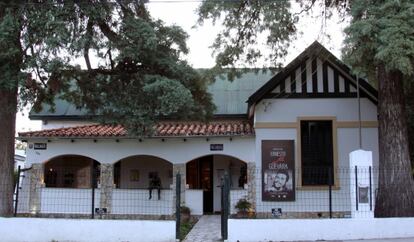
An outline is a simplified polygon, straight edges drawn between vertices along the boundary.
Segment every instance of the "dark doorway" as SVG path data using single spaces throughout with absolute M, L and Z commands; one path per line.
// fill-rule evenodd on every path
M 214 192 L 213 187 L 213 157 L 212 155 L 206 156 L 192 161 L 188 163 L 186 169 L 187 179 L 187 183 L 190 189 L 203 189 L 203 213 L 213 213 L 213 202 L 214 198 L 213 193 Z

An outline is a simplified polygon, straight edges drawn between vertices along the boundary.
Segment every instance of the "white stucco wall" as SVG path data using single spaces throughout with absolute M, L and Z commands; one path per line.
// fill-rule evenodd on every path
M 135 139 L 121 139 L 117 143 L 115 138 L 111 139 L 99 139 L 96 143 L 91 139 L 76 139 L 74 143 L 69 139 L 51 139 L 51 142 L 47 143 L 47 149 L 45 150 L 36 150 L 27 148 L 27 162 L 28 166 L 33 163 L 42 163 L 61 155 L 73 154 L 86 156 L 96 160 L 101 163 L 115 163 L 124 158 L 137 155 L 144 155 L 155 156 L 166 160 L 173 164 L 185 163 L 202 156 L 216 154 L 232 156 L 246 162 L 254 160 L 254 137 L 233 137 L 231 141 L 229 137 L 211 137 L 208 141 L 204 138 L 189 138 L 185 141 L 181 138 L 166 138 L 164 142 L 159 138 L 149 139 L 144 139 L 142 143 Z M 210 144 L 223 144 L 224 148 L 223 151 L 210 151 Z M 28 144 L 42 142 L 46 143 L 46 139 L 42 140 L 29 140 Z
M 255 123 L 265 122 L 280 123 L 284 122 L 291 123 L 297 122 L 297 117 L 336 117 L 336 121 L 358 121 L 358 111 L 356 99 L 326 99 L 267 99 L 261 102 L 256 108 Z M 261 173 L 262 159 L 261 146 L 262 140 L 294 140 L 295 151 L 294 155 L 297 162 L 298 157 L 297 128 L 256 128 L 256 135 L 255 160 L 257 169 L 256 176 L 257 212 L 271 212 L 271 208 L 282 208 L 282 212 L 298 212 L 307 211 L 312 212 L 329 211 L 328 190 L 308 190 L 296 189 L 296 200 L 293 202 L 262 202 L 262 182 Z M 333 199 L 333 211 L 350 211 L 349 192 L 349 153 L 359 148 L 358 128 L 337 128 L 338 166 L 339 170 L 336 175 L 339 177 L 339 182 L 340 188 L 333 191 L 332 195 Z M 373 157 L 374 165 L 378 164 L 378 128 L 362 128 L 362 149 L 373 151 Z M 361 103 L 362 109 L 362 121 L 377 121 L 376 106 L 370 101 L 364 98 Z M 374 192 L 375 190 L 376 177 L 374 174 Z M 300 171 L 296 170 L 296 176 L 300 175 Z
M 189 207 L 192 215 L 202 215 L 203 213 L 203 190 L 201 189 L 186 189 L 185 194 L 185 206 Z
M 319 99 L 315 98 L 310 98 L 308 99 L 265 99 L 258 103 L 255 109 L 255 122 L 296 122 L 297 117 L 316 116 L 335 116 L 338 121 L 358 121 L 358 106 L 356 98 L 323 98 Z M 377 110 L 375 104 L 366 98 L 361 98 L 361 116 L 363 121 L 373 121 L 377 120 Z
M 158 221 L 136 220 L 102 220 L 80 219 L 22 218 L 0 218 L 0 229 L 1 241 L 16 242 L 24 241 L 29 242 L 64 241 L 91 242 L 121 242 L 125 241 L 146 242 L 160 242 L 175 241 L 175 221 Z
M 414 237 L 414 218 L 377 218 L 375 219 L 306 219 L 300 220 L 296 219 L 229 219 L 228 224 L 228 241 L 234 242 L 239 241 L 247 242 L 260 241 L 314 241 L 337 240 L 375 239 L 409 238 Z

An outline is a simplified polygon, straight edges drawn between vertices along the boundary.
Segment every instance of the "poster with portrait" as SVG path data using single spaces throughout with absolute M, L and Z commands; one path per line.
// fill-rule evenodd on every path
M 262 140 L 262 201 L 295 201 L 295 173 L 294 150 L 294 140 Z

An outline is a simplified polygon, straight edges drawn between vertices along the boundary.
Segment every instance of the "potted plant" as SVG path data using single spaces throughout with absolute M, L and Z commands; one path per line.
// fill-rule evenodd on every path
M 236 209 L 238 210 L 237 215 L 240 218 L 244 218 L 248 217 L 250 211 L 252 207 L 252 204 L 248 201 L 246 199 L 242 198 L 241 200 L 240 198 L 235 206 Z
M 188 222 L 190 220 L 191 212 L 190 208 L 184 205 L 183 205 L 181 206 L 180 207 L 181 221 L 184 222 Z

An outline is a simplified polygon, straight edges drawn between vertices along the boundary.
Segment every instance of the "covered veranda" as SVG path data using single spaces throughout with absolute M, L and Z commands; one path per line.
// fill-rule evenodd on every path
M 220 196 L 215 195 L 219 190 L 219 179 L 226 171 L 231 173 L 232 177 L 234 190 L 247 197 L 253 201 L 255 168 L 254 159 L 254 138 L 251 126 L 241 121 L 227 123 L 216 123 L 211 130 L 206 125 L 205 129 L 215 133 L 192 133 L 181 124 L 164 124 L 157 129 L 158 134 L 152 137 L 142 138 L 129 137 L 125 131 L 120 126 L 92 125 L 24 133 L 20 133 L 20 138 L 28 143 L 27 158 L 27 165 L 32 168 L 27 173 L 24 190 L 27 190 L 27 200 L 20 202 L 19 212 L 40 216 L 44 214 L 93 214 L 102 216 L 130 218 L 144 216 L 163 217 L 167 218 L 173 215 L 175 210 L 175 177 L 176 173 L 181 173 L 181 204 L 189 205 L 194 203 L 188 195 L 194 190 L 202 189 L 199 178 L 194 178 L 195 174 L 191 168 L 197 162 L 201 160 L 209 160 L 213 165 L 212 176 L 213 200 L 210 200 L 210 210 L 194 210 L 195 214 L 200 214 L 220 211 Z M 46 189 L 60 189 L 65 193 L 71 189 L 77 190 L 88 189 L 94 190 L 94 204 L 86 206 L 84 210 L 75 211 L 63 209 L 59 211 L 49 209 L 40 191 Z M 68 181 L 72 174 L 56 173 L 63 164 L 74 164 L 79 163 L 83 156 L 92 161 L 91 168 L 87 171 L 79 166 L 79 172 L 83 174 L 95 174 L 96 185 L 92 186 L 93 180 L 84 175 L 72 181 Z M 161 179 L 160 196 L 158 201 L 158 189 L 152 190 L 152 199 L 149 199 L 149 188 L 150 180 L 155 174 Z M 34 149 L 35 144 L 45 144 L 42 150 Z M 192 130 L 202 131 L 204 126 Z M 196 203 L 199 207 L 208 203 Z M 56 157 L 60 157 L 60 161 L 53 161 Z M 214 151 L 213 147 L 222 147 Z

